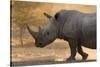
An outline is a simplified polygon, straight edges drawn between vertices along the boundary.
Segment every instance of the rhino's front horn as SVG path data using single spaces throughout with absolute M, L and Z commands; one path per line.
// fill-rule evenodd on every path
M 51 18 L 53 16 L 48 15 L 50 14 L 45 13 L 44 14 L 47 18 Z
M 32 36 L 32 37 L 36 39 L 38 35 L 38 32 L 35 32 L 30 29 L 28 25 L 26 25 L 27 28 L 29 32 Z

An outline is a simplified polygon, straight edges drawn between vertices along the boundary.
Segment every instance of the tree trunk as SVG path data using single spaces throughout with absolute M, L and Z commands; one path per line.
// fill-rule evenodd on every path
M 23 28 L 20 27 L 20 40 L 21 46 L 25 45 L 23 43 Z

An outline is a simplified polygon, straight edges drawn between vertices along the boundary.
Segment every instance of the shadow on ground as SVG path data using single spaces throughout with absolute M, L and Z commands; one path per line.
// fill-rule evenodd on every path
M 79 63 L 83 62 L 81 63 L 86 62 L 95 62 L 97 60 L 92 60 L 80 61 L 49 61 L 51 60 L 47 61 L 49 60 L 45 61 L 39 61 L 41 60 L 37 61 L 30 61 L 18 62 L 14 62 L 12 63 L 11 61 L 11 66 L 26 66 L 39 65 L 43 65 L 47 64 L 45 65 L 50 64 L 59 64 L 72 63 Z

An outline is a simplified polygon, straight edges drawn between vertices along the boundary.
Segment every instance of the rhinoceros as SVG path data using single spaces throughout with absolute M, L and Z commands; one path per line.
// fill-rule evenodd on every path
M 77 52 L 82 56 L 82 60 L 86 60 L 88 56 L 89 55 L 82 50 L 82 46 L 93 49 L 96 49 L 96 13 L 83 13 L 79 11 L 75 10 L 61 10 L 58 12 L 53 16 L 50 15 L 44 12 L 43 14 L 48 18 L 48 25 L 47 25 L 43 28 L 39 27 L 39 31 L 37 32 L 32 31 L 28 25 L 27 24 L 27 28 L 29 32 L 35 40 L 35 43 L 36 47 L 41 47 L 41 48 L 46 46 L 47 45 L 51 43 L 57 38 L 62 39 L 66 41 L 68 41 L 70 47 L 71 53 L 70 57 L 66 60 L 77 60 L 75 59 L 76 53 Z

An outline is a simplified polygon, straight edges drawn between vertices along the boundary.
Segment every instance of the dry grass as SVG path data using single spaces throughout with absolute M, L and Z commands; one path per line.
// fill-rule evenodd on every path
M 54 61 L 65 61 L 70 55 L 70 50 L 68 45 L 69 44 L 63 41 L 56 40 L 56 41 L 49 45 L 43 48 L 39 48 L 32 46 L 33 45 L 26 47 L 28 46 L 20 47 L 13 47 L 12 49 L 12 53 L 11 57 L 12 55 L 12 60 L 13 62 L 28 61 L 32 60 L 33 61 L 42 61 L 40 60 L 44 61 L 48 61 L 46 60 L 51 61 L 49 60 Z M 89 54 L 87 61 L 88 60 L 96 60 L 96 50 L 92 50 L 87 48 L 83 48 L 85 52 Z M 82 59 L 80 55 L 77 53 L 76 58 L 77 60 L 81 60 Z

